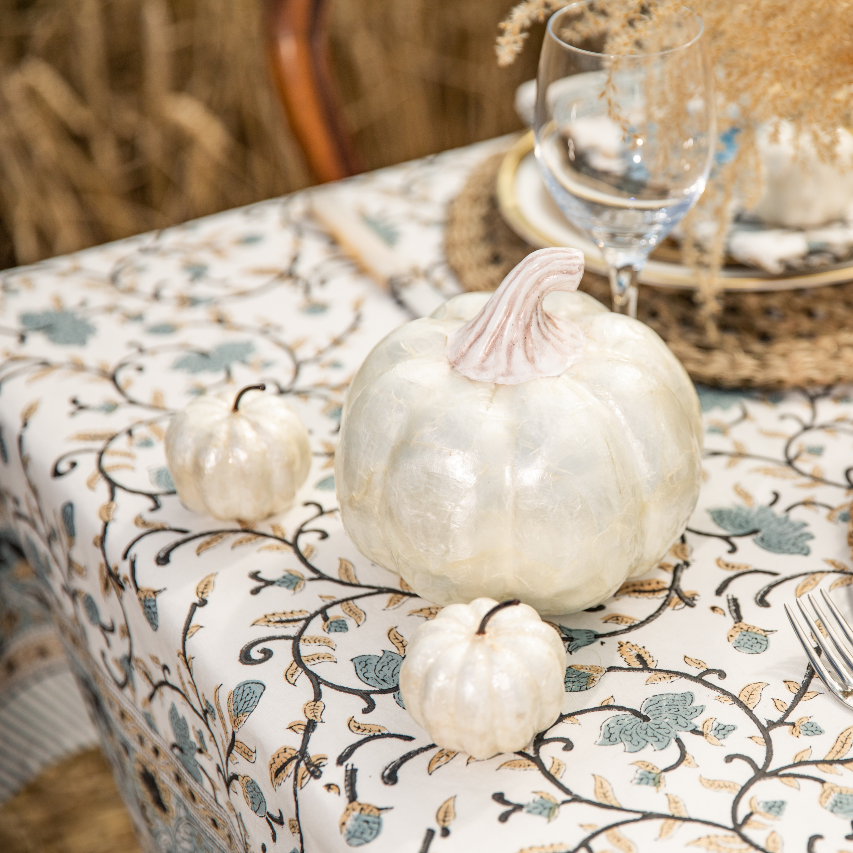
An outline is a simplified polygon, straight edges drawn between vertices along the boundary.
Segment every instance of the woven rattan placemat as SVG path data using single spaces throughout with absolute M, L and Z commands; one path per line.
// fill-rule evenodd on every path
M 693 300 L 693 293 L 641 285 L 638 316 L 665 340 L 696 381 L 713 386 L 776 389 L 853 381 L 853 282 L 804 290 L 725 294 L 723 313 L 718 322 L 720 336 L 717 342 L 709 341 Z M 533 249 L 510 229 L 501 216 L 496 195 L 496 175 L 504 154 L 497 154 L 483 162 L 470 176 L 463 190 L 450 207 L 446 239 L 447 260 L 467 290 L 494 290 L 508 271 Z M 610 306 L 609 284 L 604 277 L 587 272 L 580 288 Z

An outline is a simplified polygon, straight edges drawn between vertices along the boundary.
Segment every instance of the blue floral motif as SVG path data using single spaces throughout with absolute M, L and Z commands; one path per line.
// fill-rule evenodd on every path
M 649 786 L 659 789 L 662 784 L 662 773 L 653 771 L 646 769 L 638 769 L 637 773 L 632 781 L 633 784 Z
M 817 736 L 825 733 L 823 728 L 817 723 L 810 721 L 805 721 L 800 727 L 801 734 L 808 736 Z
M 728 391 L 699 385 L 695 385 L 702 412 L 707 412 L 717 408 L 726 410 L 746 399 L 751 396 L 740 391 Z
M 853 794 L 842 791 L 835 792 L 825 807 L 830 812 L 845 819 L 853 819 Z
M 335 485 L 334 475 L 329 475 L 316 483 L 315 488 L 319 490 L 325 490 L 334 491 Z
M 791 520 L 788 514 L 776 515 L 769 506 L 739 507 L 712 509 L 708 511 L 716 524 L 733 535 L 743 535 L 751 533 L 757 533 L 753 541 L 761 548 L 772 553 L 809 555 L 810 549 L 806 543 L 815 537 L 807 530 L 808 522 Z
M 82 601 L 84 610 L 89 621 L 92 625 L 96 627 L 100 625 L 100 617 L 97 605 L 93 597 L 88 593 L 83 596 Z
M 773 800 L 769 801 L 759 801 L 758 804 L 759 808 L 762 813 L 770 815 L 775 818 L 781 818 L 785 810 L 786 805 L 786 801 L 780 800 Z
M 23 548 L 27 561 L 39 577 L 46 579 L 52 572 L 49 562 L 42 554 L 31 537 L 26 536 L 23 544 Z
M 290 570 L 288 570 L 279 578 L 274 583 L 275 586 L 294 591 L 297 591 L 303 587 L 305 583 L 304 578 L 300 573 Z
M 208 271 L 208 267 L 206 264 L 196 263 L 185 263 L 182 269 L 189 275 L 190 281 L 195 282 L 205 277 Z
M 359 655 L 352 659 L 358 678 L 363 682 L 377 689 L 397 688 L 398 684 L 400 667 L 403 659 L 401 655 L 384 649 L 382 655 Z
M 169 711 L 169 720 L 178 748 L 178 758 L 191 777 L 198 783 L 202 782 L 201 770 L 196 759 L 197 746 L 190 734 L 190 729 L 186 719 L 180 713 L 173 701 Z
M 253 342 L 249 341 L 222 344 L 212 349 L 209 353 L 197 352 L 186 353 L 174 362 L 173 369 L 195 374 L 204 372 L 215 373 L 229 369 L 236 362 L 247 364 L 247 359 L 255 350 Z
M 722 741 L 731 733 L 736 730 L 737 726 L 733 724 L 728 724 L 716 723 L 711 729 L 711 735 Z
M 257 681 L 243 681 L 235 688 L 228 702 L 232 725 L 235 729 L 239 729 L 257 706 L 265 690 L 264 682 Z
M 85 346 L 90 336 L 96 332 L 96 327 L 87 320 L 68 310 L 50 310 L 41 312 L 30 312 L 20 315 L 20 321 L 23 327 L 30 331 L 42 331 L 52 343 L 63 345 Z
M 74 507 L 73 503 L 69 501 L 63 504 L 61 510 L 61 516 L 64 529 L 69 540 L 74 541 L 76 534 L 75 526 Z
M 266 814 L 267 808 L 265 798 L 259 786 L 254 780 L 247 776 L 243 776 L 240 780 L 246 802 L 254 813 L 262 817 Z
M 591 689 L 597 683 L 601 676 L 601 672 L 591 671 L 569 665 L 566 670 L 564 678 L 565 688 L 566 692 L 579 692 Z
M 741 630 L 732 642 L 733 647 L 738 651 L 745 654 L 759 654 L 765 652 L 769 646 L 769 637 L 765 634 L 750 630 Z
M 329 619 L 325 624 L 324 627 L 327 633 L 345 633 L 350 629 L 345 619 L 341 618 Z
M 8 465 L 9 459 L 7 448 L 5 442 L 3 435 L 3 430 L 0 426 L 0 458 L 4 464 Z
M 594 631 L 587 629 L 574 629 L 559 625 L 564 640 L 568 642 L 568 651 L 570 654 L 582 648 L 591 644 L 597 640 L 599 635 Z
M 175 486 L 168 468 L 164 467 L 149 468 L 149 479 L 153 486 L 163 491 L 170 492 L 175 492 Z
M 698 727 L 691 721 L 704 711 L 705 705 L 693 705 L 694 695 L 691 691 L 681 693 L 657 694 L 645 700 L 640 712 L 649 718 L 647 722 L 636 716 L 628 714 L 617 715 L 606 720 L 602 726 L 601 735 L 598 745 L 617 745 L 621 742 L 629 753 L 637 752 L 651 744 L 655 750 L 662 750 L 670 745 L 679 732 L 695 731 Z
M 544 817 L 549 821 L 553 820 L 557 815 L 559 811 L 559 804 L 552 798 L 547 798 L 544 796 L 540 795 L 531 801 L 525 804 L 524 811 L 528 814 Z
M 165 335 L 172 334 L 178 330 L 180 327 L 172 323 L 164 322 L 147 327 L 145 331 L 150 334 L 159 335 Z
M 342 830 L 344 839 L 348 846 L 359 847 L 371 842 L 380 834 L 382 827 L 382 817 L 374 807 L 357 803 L 352 803 L 356 808 L 351 810 Z

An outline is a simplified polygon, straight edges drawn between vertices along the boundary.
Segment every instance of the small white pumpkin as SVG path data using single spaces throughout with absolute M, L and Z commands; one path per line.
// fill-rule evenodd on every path
M 308 433 L 299 418 L 278 395 L 264 394 L 265 385 L 246 387 L 237 393 L 229 392 L 198 397 L 172 418 L 165 439 L 166 460 L 177 493 L 184 506 L 196 512 L 207 513 L 218 519 L 255 521 L 283 511 L 291 506 L 297 490 L 306 480 L 311 465 L 311 455 Z
M 357 548 L 370 560 L 401 575 L 419 595 L 441 606 L 487 595 L 499 600 L 518 598 L 546 614 L 568 613 L 600 603 L 629 577 L 652 569 L 684 530 L 699 494 L 703 430 L 697 393 L 680 363 L 652 329 L 626 316 L 614 314 L 588 295 L 575 291 L 583 273 L 583 254 L 566 248 L 535 251 L 517 266 L 494 294 L 470 293 L 451 298 L 430 317 L 410 322 L 386 337 L 367 357 L 347 392 L 335 465 L 335 482 L 344 527 Z
M 552 725 L 559 715 L 565 691 L 566 651 L 558 634 L 530 607 L 515 600 L 499 603 L 489 598 L 479 598 L 467 605 L 456 604 L 443 608 L 434 619 L 421 625 L 412 636 L 400 672 L 400 690 L 407 711 L 437 745 L 449 750 L 464 751 L 478 760 L 523 749 L 537 733 Z

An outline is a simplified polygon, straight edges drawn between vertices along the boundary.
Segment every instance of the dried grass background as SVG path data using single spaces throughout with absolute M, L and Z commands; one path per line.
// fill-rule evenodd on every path
M 0 5 L 0 266 L 29 262 L 299 189 L 312 182 L 271 85 L 263 44 L 261 0 L 1 0 Z M 506 0 L 394 0 L 332 0 L 331 41 L 346 115 L 367 166 L 374 168 L 496 135 L 518 127 L 511 105 L 515 85 L 535 74 L 536 50 L 510 71 L 495 69 L 493 44 L 496 27 L 506 9 Z

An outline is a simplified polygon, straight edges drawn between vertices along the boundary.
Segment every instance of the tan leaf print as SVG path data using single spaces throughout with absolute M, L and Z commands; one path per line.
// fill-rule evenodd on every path
M 402 656 L 406 656 L 407 642 L 405 639 L 400 633 L 396 627 L 391 627 L 387 634 L 388 638 L 394 646 L 398 653 Z
M 637 580 L 624 582 L 615 594 L 615 599 L 624 596 L 642 598 L 663 598 L 667 595 L 669 588 L 669 584 L 663 580 L 659 579 L 648 579 L 644 580 Z
M 359 583 L 352 563 L 348 560 L 341 558 L 339 560 L 338 575 L 341 580 L 347 583 L 356 585 Z
M 307 720 L 312 720 L 318 723 L 323 723 L 322 716 L 325 706 L 323 700 L 314 700 L 306 702 L 303 706 L 303 714 Z
M 514 758 L 503 763 L 497 768 L 498 770 L 506 768 L 506 769 L 521 770 L 538 770 L 537 765 L 532 760 L 525 758 Z
M 385 610 L 394 609 L 407 600 L 410 597 L 402 593 L 394 593 L 390 595 L 384 608 Z
M 216 573 L 212 573 L 203 578 L 198 584 L 196 588 L 196 595 L 198 599 L 203 600 L 207 599 L 214 588 Z
M 637 853 L 637 847 L 617 829 L 610 829 L 605 834 L 606 839 L 623 853 Z
M 716 791 L 723 791 L 734 794 L 740 790 L 740 785 L 734 782 L 726 780 L 710 780 L 700 776 L 699 780 L 703 787 Z
M 101 506 L 98 513 L 100 520 L 105 523 L 108 523 L 112 521 L 117 506 L 114 501 L 109 501 Z
M 565 770 L 565 764 L 559 759 L 555 757 L 552 757 L 549 771 L 550 775 L 557 779 L 561 778 Z
M 611 784 L 603 777 L 593 774 L 594 782 L 594 796 L 597 801 L 601 803 L 621 808 L 621 806 L 613 791 Z
M 335 650 L 336 646 L 334 641 L 327 637 L 320 635 L 305 635 L 300 638 L 300 643 L 307 645 L 324 645 Z
M 347 724 L 350 731 L 359 735 L 370 735 L 382 733 L 387 731 L 387 728 L 379 724 L 363 723 L 354 719 L 354 717 L 350 717 Z
M 303 661 L 308 664 L 311 664 L 323 662 L 336 662 L 336 658 L 328 652 L 316 652 L 303 657 Z
M 729 562 L 718 557 L 715 562 L 718 567 L 726 571 L 739 572 L 748 570 L 753 567 L 749 564 L 742 564 Z
M 628 641 L 618 641 L 618 652 L 628 666 L 636 668 L 646 667 L 653 668 L 657 666 L 657 662 L 653 656 L 643 647 Z
M 297 663 L 294 661 L 289 665 L 284 674 L 285 679 L 294 686 L 298 678 L 302 674 L 302 670 Z
M 831 760 L 841 759 L 845 757 L 853 744 L 853 725 L 840 732 L 833 745 L 824 758 Z
M 619 613 L 615 613 L 601 618 L 602 622 L 610 624 L 629 625 L 636 623 L 638 620 L 634 617 Z
M 235 740 L 234 751 L 250 763 L 254 763 L 256 759 L 256 752 L 248 747 L 248 746 L 239 740 Z
M 816 588 L 822 579 L 826 576 L 826 572 L 817 572 L 803 579 L 796 588 L 795 593 L 796 597 L 798 598 Z
M 298 753 L 296 749 L 288 746 L 283 746 L 276 751 L 272 756 L 269 765 L 269 775 L 271 784 L 274 790 L 287 779 L 291 774 L 295 766 Z
M 350 600 L 346 600 L 341 603 L 341 610 L 355 621 L 358 626 L 364 623 L 366 616 L 365 612 L 354 602 Z
M 687 665 L 692 667 L 698 669 L 702 670 L 707 669 L 707 664 L 702 660 L 684 655 L 684 660 Z
M 196 554 L 199 555 L 218 544 L 230 535 L 230 533 L 217 533 L 205 538 L 196 548 Z
M 760 700 L 763 689 L 767 686 L 767 682 L 756 682 L 746 685 L 737 696 L 749 709 L 754 709 Z
M 455 795 L 442 802 L 436 813 L 436 821 L 440 828 L 447 828 L 455 818 Z
M 430 775 L 438 769 L 453 759 L 457 754 L 457 752 L 452 750 L 440 749 L 432 758 L 429 763 L 427 769 L 428 774 Z

